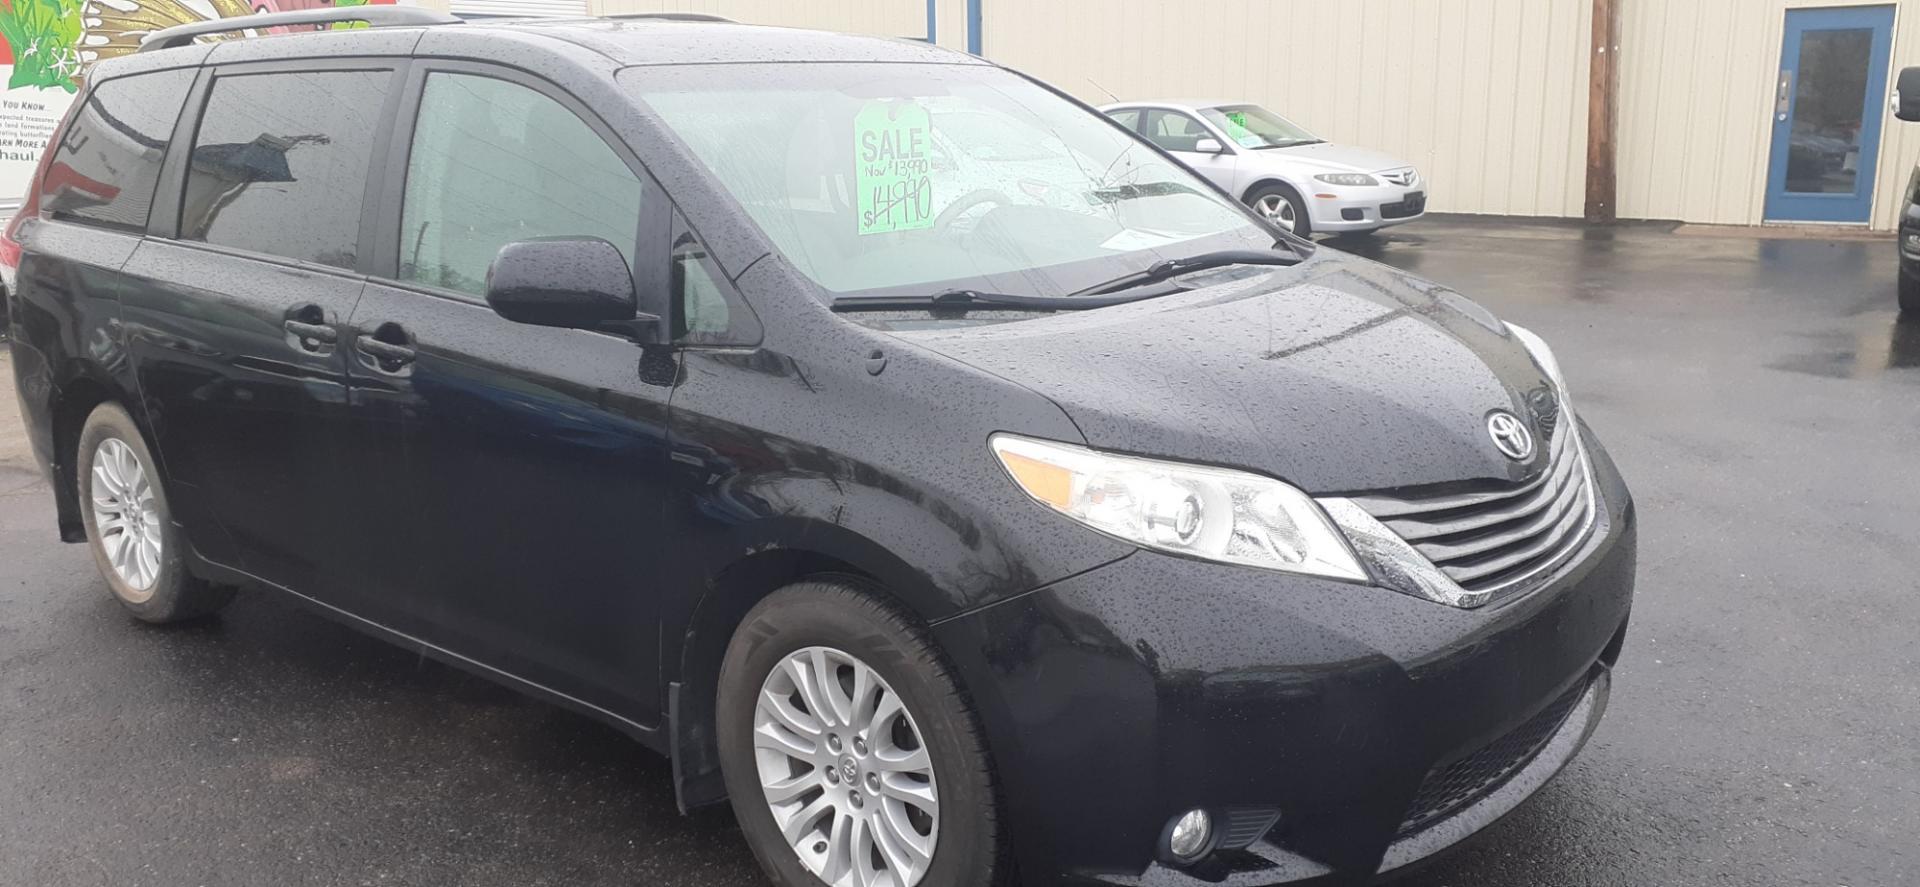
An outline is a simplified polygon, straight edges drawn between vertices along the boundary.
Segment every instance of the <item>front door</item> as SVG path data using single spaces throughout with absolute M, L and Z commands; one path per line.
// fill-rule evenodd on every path
M 349 354 L 352 421 L 349 450 L 366 544 L 342 564 L 368 594 L 359 611 L 393 628 L 592 705 L 619 712 L 657 711 L 656 579 L 672 549 L 665 536 L 668 402 L 674 378 L 672 361 L 614 333 L 533 326 L 500 318 L 484 301 L 488 267 L 503 244 L 540 237 L 595 236 L 618 245 L 632 266 L 666 275 L 670 211 L 663 196 L 563 94 L 523 74 L 451 61 L 416 64 L 407 93 L 414 121 L 403 186 L 381 227 L 389 255 L 355 309 L 341 348 Z
M 1869 220 L 1886 92 L 1894 7 L 1877 6 L 1787 10 L 1781 65 L 1774 91 L 1774 122 L 1765 216 L 1770 221 L 1865 223 Z
M 1230 193 L 1236 193 L 1237 158 L 1230 147 L 1221 142 L 1218 136 L 1193 116 L 1182 112 L 1148 108 L 1141 119 L 1140 131 L 1147 139 L 1165 150 L 1192 170 Z M 1197 151 L 1205 142 L 1212 142 L 1213 151 Z

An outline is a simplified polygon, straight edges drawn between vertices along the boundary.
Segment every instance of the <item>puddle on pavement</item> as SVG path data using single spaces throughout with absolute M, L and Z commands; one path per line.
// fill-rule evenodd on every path
M 1822 340 L 1832 342 L 1834 347 L 1789 357 L 1766 365 L 1772 369 L 1830 378 L 1849 379 L 1869 378 L 1891 371 L 1920 368 L 1920 322 L 1900 323 L 1880 313 L 1861 317 L 1862 323 L 1855 328 L 1817 336 Z

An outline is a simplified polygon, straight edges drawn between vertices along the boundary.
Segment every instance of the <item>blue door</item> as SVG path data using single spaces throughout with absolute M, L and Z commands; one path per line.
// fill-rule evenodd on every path
M 1787 10 L 1780 70 L 1775 93 L 1773 133 L 1765 212 L 1766 220 L 1862 223 L 1869 221 L 1886 94 L 1894 6 L 1888 6 Z

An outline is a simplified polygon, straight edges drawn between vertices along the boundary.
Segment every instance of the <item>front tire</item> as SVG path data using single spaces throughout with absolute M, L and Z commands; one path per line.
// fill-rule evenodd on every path
M 1898 286 L 1898 303 L 1901 316 L 1905 320 L 1920 320 L 1920 280 L 1903 268 L 1897 272 Z
M 729 645 L 719 677 L 717 727 L 723 774 L 734 811 L 762 868 L 780 887 L 979 887 L 1004 883 L 1007 870 L 987 749 L 970 705 L 923 627 L 880 597 L 846 582 L 812 581 L 789 586 L 764 599 L 747 614 Z
M 1247 205 L 1271 223 L 1300 237 L 1306 237 L 1312 233 L 1311 221 L 1305 202 L 1294 189 L 1282 183 L 1274 183 L 1257 187 L 1246 196 Z
M 185 539 L 180 527 L 175 524 L 150 450 L 134 421 L 118 403 L 107 402 L 95 407 L 82 428 L 74 459 L 84 529 L 97 566 L 115 598 L 137 618 L 150 623 L 176 622 L 215 612 L 231 600 L 233 589 L 210 585 L 188 573 L 184 557 Z

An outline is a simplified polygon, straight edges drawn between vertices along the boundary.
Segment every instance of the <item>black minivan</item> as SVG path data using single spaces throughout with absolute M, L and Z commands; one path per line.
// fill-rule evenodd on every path
M 159 623 L 213 612 L 239 588 L 269 590 L 377 635 L 613 724 L 670 757 L 683 808 L 729 800 L 760 863 L 785 887 L 1360 883 L 1432 856 L 1512 810 L 1569 761 L 1600 721 L 1628 618 L 1635 572 L 1634 508 L 1615 466 L 1573 409 L 1555 357 L 1540 339 L 1443 287 L 1279 233 L 1143 140 L 1049 87 L 973 57 L 917 43 L 659 16 L 457 24 L 416 8 L 358 7 L 256 17 L 258 28 L 356 18 L 376 26 L 194 43 L 228 21 L 157 32 L 140 52 L 99 64 L 43 159 L 33 195 L 1 246 L 17 378 L 34 448 L 51 475 L 61 538 L 90 545 L 110 591 L 138 618 Z

